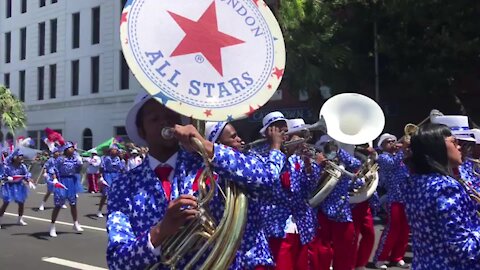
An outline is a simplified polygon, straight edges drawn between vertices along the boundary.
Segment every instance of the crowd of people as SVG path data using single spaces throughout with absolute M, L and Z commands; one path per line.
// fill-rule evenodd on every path
M 205 169 L 204 160 L 209 160 L 214 177 L 206 181 L 207 187 L 217 183 L 221 186 L 231 181 L 244 190 L 248 200 L 247 217 L 242 240 L 230 269 L 313 269 L 358 270 L 365 269 L 371 255 L 376 268 L 385 269 L 391 266 L 418 269 L 480 269 L 480 205 L 469 197 L 480 192 L 480 179 L 477 173 L 480 144 L 480 131 L 469 129 L 467 116 L 436 116 L 428 123 L 419 127 L 415 134 L 400 139 L 389 133 L 382 134 L 376 141 L 375 147 L 363 147 L 353 152 L 342 148 L 334 138 L 324 134 L 314 145 L 284 143 L 301 139 L 307 126 L 302 119 L 286 119 L 281 112 L 272 112 L 265 116 L 260 134 L 267 139 L 248 148 L 230 122 L 207 122 L 204 135 L 191 125 L 182 125 L 181 116 L 163 106 L 146 93 L 140 93 L 127 117 L 126 128 L 130 139 L 139 147 L 129 147 L 123 153 L 117 144 L 112 144 L 101 158 L 94 150 L 91 157 L 81 158 L 70 141 L 55 149 L 44 165 L 49 190 L 40 206 L 42 210 L 51 192 L 55 196 L 50 235 L 56 238 L 55 221 L 61 208 L 68 200 L 76 232 L 82 230 L 77 218 L 77 195 L 81 189 L 79 173 L 83 162 L 87 163 L 88 192 L 102 192 L 97 217 L 103 217 L 103 206 L 108 201 L 107 229 L 108 233 L 107 263 L 110 269 L 143 269 L 161 262 L 160 269 L 169 268 L 161 255 L 167 250 L 166 239 L 177 236 L 185 224 L 205 215 L 206 207 L 216 224 L 220 222 L 225 207 L 222 192 L 216 192 L 208 205 L 198 205 L 198 195 L 203 192 L 199 177 Z M 26 225 L 22 218 L 24 205 L 32 180 L 18 150 L 4 159 L 2 192 L 4 203 L 0 211 L 0 218 L 11 201 L 19 204 L 19 225 Z M 366 184 L 365 179 L 352 177 L 362 166 L 366 158 L 378 153 L 380 198 L 376 191 L 367 201 L 350 203 L 351 193 Z M 313 207 L 309 201 L 313 192 L 323 185 L 329 161 L 335 163 L 344 170 L 333 188 L 319 204 Z M 375 234 L 373 218 L 383 208 L 388 217 L 377 248 L 374 252 Z M 406 263 L 404 258 L 410 240 L 414 254 L 412 266 Z M 182 269 L 193 254 L 176 261 L 175 268 Z M 204 150 L 204 159 L 197 154 L 198 146 L 191 138 L 197 138 Z M 164 136 L 164 128 L 173 131 L 173 137 Z M 202 264 L 209 252 L 204 252 L 197 263 Z

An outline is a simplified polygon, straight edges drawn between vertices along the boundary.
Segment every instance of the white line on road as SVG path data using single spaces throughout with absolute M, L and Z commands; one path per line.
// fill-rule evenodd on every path
M 42 261 L 43 261 L 59 265 L 65 266 L 76 269 L 87 270 L 108 270 L 105 268 L 103 268 L 77 262 L 63 259 L 54 257 L 41 257 Z
M 45 192 L 37 192 L 37 194 L 43 195 L 47 195 L 46 194 Z
M 102 228 L 94 227 L 93 226 L 81 225 L 82 228 L 87 229 L 99 231 L 106 232 L 106 229 Z M 51 223 L 51 220 L 40 218 L 29 216 L 24 215 L 23 217 L 27 219 L 29 219 L 46 222 Z M 69 223 L 60 221 L 56 221 L 56 224 L 66 225 L 73 226 L 73 223 Z M 18 217 L 18 214 L 11 213 L 5 212 L 5 215 Z

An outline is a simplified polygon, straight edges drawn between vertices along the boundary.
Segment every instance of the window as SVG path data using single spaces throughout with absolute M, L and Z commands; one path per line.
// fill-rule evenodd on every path
M 10 63 L 11 61 L 11 32 L 7 32 L 6 34 L 5 32 L 5 63 Z
M 45 55 L 45 22 L 43 22 L 38 24 L 39 41 L 38 48 L 38 55 L 41 56 Z
M 92 148 L 93 148 L 93 137 L 91 129 L 87 128 L 83 130 L 83 149 L 88 150 Z
M 75 48 L 79 48 L 80 42 L 80 13 L 76 13 L 72 14 L 72 48 L 75 49 Z
M 52 4 L 57 3 L 57 0 L 51 0 L 51 2 Z
M 100 69 L 99 56 L 96 56 L 91 58 L 91 92 L 94 93 L 98 93 L 99 91 L 99 75 Z
M 44 98 L 44 67 L 38 67 L 37 70 L 37 88 L 38 92 L 37 94 L 38 100 L 43 100 Z
M 129 140 L 128 140 L 128 136 L 126 131 L 125 126 L 116 126 L 115 128 L 114 126 L 115 136 L 115 137 L 119 137 L 124 141 L 131 141 Z
M 5 8 L 6 12 L 5 13 L 6 18 L 10 18 L 12 14 L 12 0 L 6 0 L 5 5 L 6 5 Z
M 120 51 L 120 60 L 121 64 L 120 75 L 120 90 L 129 89 L 129 77 L 130 71 L 129 73 L 129 68 L 125 59 L 122 51 Z
M 98 44 L 100 41 L 100 7 L 96 7 L 92 9 L 92 44 Z
M 49 68 L 49 73 L 50 91 L 50 97 L 51 99 L 55 99 L 56 97 L 56 80 L 57 76 L 56 71 L 57 73 L 56 64 L 52 64 Z
M 22 14 L 27 12 L 27 0 L 21 0 L 21 12 Z
M 27 32 L 25 27 L 20 29 L 20 60 L 24 60 L 26 57 L 26 36 Z
M 44 130 L 31 130 L 27 132 L 27 136 L 31 138 L 34 142 L 34 148 L 41 150 L 48 150 L 48 147 L 44 142 L 42 138 L 46 137 L 46 134 Z M 59 133 L 62 134 L 62 130 L 60 129 L 54 129 L 54 131 Z
M 50 53 L 56 53 L 57 51 L 57 19 L 53 19 L 51 20 L 50 21 L 50 31 L 51 29 L 50 38 Z
M 44 7 L 46 4 L 46 0 L 39 0 L 39 7 Z
M 20 101 L 24 102 L 25 100 L 25 81 L 26 77 L 25 70 L 21 70 L 23 71 L 19 71 L 19 97 Z
M 71 80 L 72 96 L 77 96 L 79 93 L 79 60 L 75 60 L 71 62 Z
M 5 73 L 4 76 L 4 85 L 6 88 L 10 88 L 10 73 Z

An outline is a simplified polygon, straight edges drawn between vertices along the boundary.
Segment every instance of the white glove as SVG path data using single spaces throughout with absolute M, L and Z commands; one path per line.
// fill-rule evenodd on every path
M 36 187 L 32 182 L 28 182 L 30 188 L 35 190 L 36 188 Z
M 109 186 L 107 182 L 105 181 L 103 177 L 102 177 L 99 179 L 103 185 L 108 186 Z
M 48 173 L 44 173 L 43 175 L 45 179 L 46 178 L 48 177 Z
M 58 181 L 55 177 L 55 179 L 53 179 L 52 183 L 54 184 L 58 183 Z
M 7 179 L 8 182 L 13 182 L 13 180 L 14 180 L 12 176 L 8 176 Z

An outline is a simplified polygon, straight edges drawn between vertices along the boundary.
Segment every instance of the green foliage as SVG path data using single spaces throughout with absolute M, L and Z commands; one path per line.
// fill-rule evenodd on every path
M 287 49 L 287 69 L 285 75 L 286 81 L 294 92 L 305 89 L 311 92 L 316 92 L 321 84 L 329 85 L 337 92 L 364 90 L 373 91 L 375 79 L 374 70 L 374 39 L 373 26 L 376 21 L 379 29 L 377 37 L 380 66 L 380 81 L 383 96 L 403 90 L 402 95 L 420 95 L 436 93 L 443 94 L 463 90 L 459 82 L 478 73 L 480 40 L 478 28 L 480 24 L 480 4 L 469 0 L 452 1 L 448 0 L 386 0 L 382 1 L 352 0 L 286 0 L 281 2 L 280 9 L 277 15 L 284 33 Z
M 26 115 L 24 111 L 23 103 L 12 94 L 9 89 L 2 85 L 0 85 L 0 103 L 1 123 L 13 132 L 19 128 L 25 128 L 27 120 L 26 119 Z

